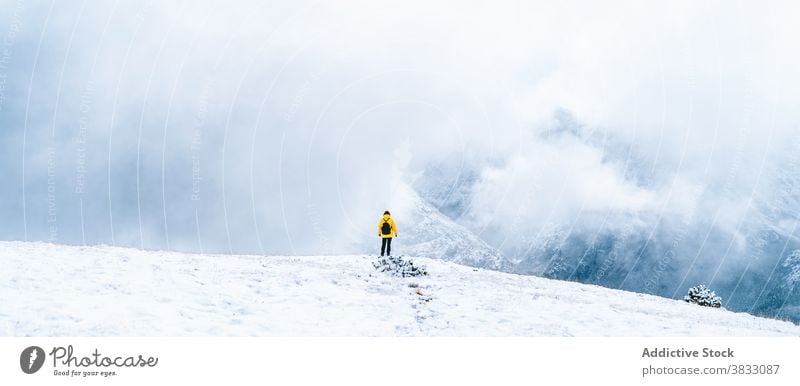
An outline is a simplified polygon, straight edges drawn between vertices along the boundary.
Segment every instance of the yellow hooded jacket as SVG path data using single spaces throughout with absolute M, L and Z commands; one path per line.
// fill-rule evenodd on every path
M 381 219 L 378 224 L 378 234 L 383 238 L 389 238 L 396 237 L 398 234 L 396 225 L 394 221 L 390 215 L 384 215 Z M 381 229 L 384 221 L 388 222 L 391 227 L 391 233 L 387 235 L 382 234 L 382 230 Z

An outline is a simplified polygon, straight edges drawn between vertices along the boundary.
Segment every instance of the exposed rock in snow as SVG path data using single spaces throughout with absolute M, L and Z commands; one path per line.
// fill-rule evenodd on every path
M 427 272 L 424 266 L 415 265 L 411 259 L 405 259 L 400 256 L 381 256 L 371 263 L 378 272 L 383 272 L 396 277 L 414 277 L 427 275 Z

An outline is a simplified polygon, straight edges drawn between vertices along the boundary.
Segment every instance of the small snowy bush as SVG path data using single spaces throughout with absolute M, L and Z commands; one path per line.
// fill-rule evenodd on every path
M 689 289 L 688 294 L 683 298 L 687 302 L 694 303 L 703 306 L 717 308 L 721 307 L 721 297 L 717 296 L 714 292 L 704 285 L 699 285 Z
M 385 272 L 396 277 L 407 277 L 426 276 L 427 272 L 424 266 L 415 266 L 411 260 L 405 260 L 399 256 L 383 256 L 378 258 L 372 263 L 374 268 L 380 272 Z

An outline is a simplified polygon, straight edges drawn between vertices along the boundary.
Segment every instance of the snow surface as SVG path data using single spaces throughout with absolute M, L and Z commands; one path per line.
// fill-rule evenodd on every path
M 6 336 L 306 336 L 635 336 L 800 336 L 800 327 L 787 322 L 698 306 L 658 297 L 569 282 L 483 270 L 427 258 L 414 258 L 414 263 L 426 266 L 428 277 L 397 278 L 374 270 L 369 256 L 279 256 L 205 255 L 106 247 L 74 247 L 42 243 L 0 242 L 0 334 Z

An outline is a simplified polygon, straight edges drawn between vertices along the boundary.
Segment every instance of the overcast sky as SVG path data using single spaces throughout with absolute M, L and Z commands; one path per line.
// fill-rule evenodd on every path
M 661 220 L 711 222 L 743 245 L 748 221 L 788 196 L 781 181 L 794 178 L 800 146 L 800 52 L 796 44 L 800 8 L 794 2 L 692 1 L 648 2 L 508 2 L 352 1 L 348 2 L 270 1 L 110 1 L 34 2 L 2 0 L 0 23 L 0 169 L 2 173 L 0 238 L 228 252 L 305 253 L 344 250 L 362 233 L 371 236 L 378 214 L 393 205 L 387 192 L 413 180 L 430 165 L 449 162 L 474 169 L 479 177 L 462 222 L 495 246 L 515 251 L 514 243 L 554 226 L 568 226 L 575 232 L 621 229 L 632 222 L 645 233 Z M 774 225 L 793 235 L 796 214 L 780 213 Z M 569 133 L 553 133 L 566 118 L 572 122 Z

